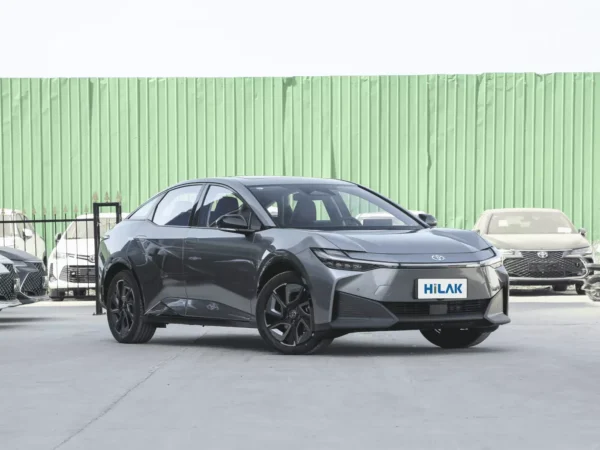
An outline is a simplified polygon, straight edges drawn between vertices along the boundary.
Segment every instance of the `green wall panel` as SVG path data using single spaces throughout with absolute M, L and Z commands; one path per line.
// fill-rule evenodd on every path
M 593 206 L 593 191 L 599 187 L 595 174 L 600 173 L 600 155 L 598 148 L 600 93 L 596 87 L 600 74 L 563 73 L 540 76 L 535 74 L 500 74 L 440 76 L 247 78 L 115 79 L 0 79 L 0 174 L 0 207 L 52 212 L 91 209 L 92 197 L 122 199 L 124 210 L 129 210 L 156 192 L 173 183 L 195 177 L 244 174 L 297 175 L 350 179 L 375 188 L 410 208 L 425 210 L 436 215 L 443 226 L 471 227 L 479 213 L 486 208 L 525 206 L 562 208 L 578 226 L 585 226 L 600 238 L 600 208 Z

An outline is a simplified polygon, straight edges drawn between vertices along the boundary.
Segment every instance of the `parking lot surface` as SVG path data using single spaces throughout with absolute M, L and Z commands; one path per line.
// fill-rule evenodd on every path
M 159 329 L 151 342 L 143 345 L 118 345 L 109 333 L 105 316 L 94 316 L 93 302 L 44 303 L 8 309 L 0 312 L 0 449 L 28 449 L 259 449 L 267 448 L 311 449 L 600 449 L 600 387 L 600 305 L 573 293 L 550 295 L 543 291 L 512 296 L 511 323 L 501 328 L 477 348 L 453 351 L 441 350 L 429 344 L 418 332 L 363 333 L 339 338 L 322 354 L 298 357 L 281 356 L 268 351 L 256 331 L 171 325 L 166 329 Z

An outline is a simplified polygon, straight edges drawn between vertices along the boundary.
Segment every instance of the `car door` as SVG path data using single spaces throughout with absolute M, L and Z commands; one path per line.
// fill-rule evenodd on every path
M 166 306 L 177 314 L 185 315 L 186 292 L 185 281 L 183 275 L 183 250 L 185 238 L 187 234 L 194 209 L 203 185 L 198 183 L 173 188 L 164 195 L 158 204 L 151 218 L 145 221 L 139 228 L 136 236 L 132 236 L 132 245 L 129 246 L 128 253 L 130 260 L 134 262 L 137 276 L 140 280 L 145 301 L 146 311 L 163 311 Z
M 187 316 L 229 320 L 249 320 L 251 316 L 251 302 L 255 296 L 258 276 L 257 268 L 262 255 L 268 246 L 267 242 L 261 238 L 259 233 L 242 233 L 226 231 L 218 227 L 217 218 L 232 213 L 242 214 L 255 230 L 260 228 L 260 223 L 251 209 L 236 192 L 226 186 L 210 185 L 194 218 L 194 224 L 188 231 L 184 250 L 185 258 L 184 269 L 188 301 Z

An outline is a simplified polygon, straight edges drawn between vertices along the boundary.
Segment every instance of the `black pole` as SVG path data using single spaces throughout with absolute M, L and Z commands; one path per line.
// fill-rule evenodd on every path
M 96 306 L 95 315 L 103 315 L 102 306 L 100 302 L 100 288 L 98 268 L 98 264 L 100 241 L 100 205 L 97 203 L 93 203 L 93 212 L 94 234 L 94 246 L 95 250 L 94 255 L 95 277 L 95 300 Z

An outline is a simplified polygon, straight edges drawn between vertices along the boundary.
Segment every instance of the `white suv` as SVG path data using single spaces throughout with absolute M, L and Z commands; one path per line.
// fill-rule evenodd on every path
M 31 220 L 19 210 L 5 209 L 0 208 L 0 247 L 9 247 L 24 251 L 38 257 L 46 264 L 46 246 L 44 240 L 36 233 L 34 228 L 31 223 L 5 223 L 16 221 L 26 221 Z

